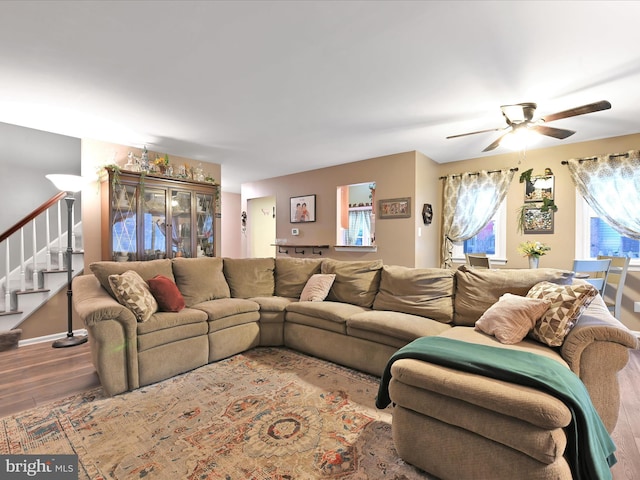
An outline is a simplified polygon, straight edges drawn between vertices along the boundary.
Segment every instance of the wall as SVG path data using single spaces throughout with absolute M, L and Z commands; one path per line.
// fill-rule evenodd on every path
M 83 139 L 81 146 L 82 176 L 93 177 L 96 181 L 85 188 L 82 193 L 83 203 L 82 213 L 83 229 L 85 240 L 85 265 L 101 260 L 101 249 L 102 245 L 101 234 L 100 184 L 98 180 L 98 174 L 104 171 L 103 166 L 110 164 L 116 164 L 122 167 L 127 163 L 127 156 L 130 151 L 136 156 L 140 157 L 142 149 L 88 139 Z M 171 165 L 180 165 L 184 164 L 190 167 L 196 167 L 201 163 L 203 170 L 219 181 L 221 177 L 221 168 L 219 164 L 203 162 L 176 156 L 169 154 Z M 216 218 L 215 232 L 216 256 L 220 256 L 221 248 L 221 220 Z M 155 159 L 157 153 L 163 156 L 165 152 L 156 152 L 149 150 L 149 160 Z
M 0 183 L 0 197 L 3 207 L 0 211 L 0 232 L 4 232 L 33 211 L 36 208 L 59 192 L 53 184 L 44 177 L 48 174 L 80 174 L 80 139 L 4 123 L 0 123 Z
M 241 244 L 241 224 L 240 220 L 241 212 L 241 198 L 240 194 L 234 193 L 228 193 L 223 191 L 221 199 L 221 257 L 240 258 L 242 253 Z
M 416 208 L 416 164 L 418 156 L 425 176 L 420 181 L 427 190 L 434 193 L 420 196 L 420 202 L 424 198 L 434 199 L 438 184 L 437 177 L 426 178 L 426 172 L 436 168 L 436 164 L 426 157 L 415 152 L 405 152 L 311 171 L 243 184 L 241 188 L 242 209 L 246 210 L 247 201 L 253 198 L 276 196 L 276 238 L 286 240 L 288 244 L 323 245 L 336 245 L 336 191 L 338 186 L 362 183 L 376 182 L 376 200 L 411 196 L 413 213 L 411 218 L 401 219 L 375 219 L 377 252 L 340 252 L 330 248 L 322 254 L 337 259 L 382 259 L 388 264 L 411 266 L 435 266 L 435 256 L 420 252 L 419 259 L 420 263 L 416 263 L 416 236 L 418 222 L 422 224 L 420 213 Z M 290 197 L 316 194 L 316 223 L 291 224 L 289 220 Z M 421 237 L 424 243 L 418 251 L 426 250 L 429 243 L 436 238 L 431 235 L 432 229 L 427 236 Z M 247 256 L 247 240 L 243 239 L 243 255 Z M 297 237 L 291 234 L 292 227 L 300 229 Z M 289 248 L 289 256 L 298 256 Z
M 576 257 L 575 242 L 576 228 L 576 191 L 567 167 L 560 164 L 564 160 L 610 153 L 617 153 L 640 148 L 640 134 L 636 134 L 593 141 L 570 144 L 560 144 L 555 147 L 528 151 L 523 155 L 517 152 L 502 154 L 443 164 L 439 166 L 440 175 L 476 171 L 483 169 L 519 168 L 515 175 L 507 196 L 507 261 L 506 268 L 526 268 L 528 264 L 526 259 L 517 252 L 518 245 L 523 241 L 538 240 L 551 245 L 551 251 L 540 259 L 541 267 L 551 267 L 571 270 L 573 261 Z M 519 183 L 519 177 L 522 172 L 533 167 L 533 174 L 543 174 L 545 167 L 551 168 L 555 177 L 555 200 L 558 210 L 554 216 L 554 234 L 523 235 L 517 232 L 517 210 L 523 204 L 524 194 L 524 184 Z M 640 331 L 640 314 L 633 312 L 633 301 L 640 301 L 640 271 L 631 271 L 628 275 L 624 292 L 622 320 L 631 330 Z M 434 218 L 441 215 L 441 192 L 438 210 L 434 214 Z

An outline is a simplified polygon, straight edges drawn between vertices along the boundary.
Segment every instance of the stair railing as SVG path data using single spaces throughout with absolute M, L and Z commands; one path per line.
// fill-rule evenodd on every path
M 27 291 L 27 283 L 26 272 L 30 261 L 32 266 L 32 289 L 36 291 L 39 287 L 40 272 L 38 262 L 37 219 L 44 215 L 45 223 L 45 246 L 46 270 L 51 270 L 52 266 L 51 255 L 51 236 L 49 210 L 52 206 L 57 204 L 57 213 L 58 269 L 62 270 L 64 265 L 63 258 L 62 235 L 66 232 L 62 232 L 61 211 L 61 204 L 67 192 L 59 192 L 30 213 L 6 231 L 0 235 L 0 245 L 5 241 L 5 270 L 4 287 L 5 293 L 4 310 L 5 314 L 12 310 L 10 281 L 12 272 L 11 265 L 11 252 L 10 239 L 19 233 L 19 276 L 20 290 Z M 32 228 L 32 258 L 27 260 L 25 256 L 25 227 L 30 224 Z M 74 220 L 71 226 L 67 226 L 67 235 L 73 235 L 75 249 Z

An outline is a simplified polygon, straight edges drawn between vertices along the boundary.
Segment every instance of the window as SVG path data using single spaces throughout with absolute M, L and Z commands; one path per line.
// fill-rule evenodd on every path
M 375 246 L 375 216 L 374 212 L 375 192 L 375 182 L 365 183 L 341 186 L 337 188 L 337 217 L 338 221 L 336 243 L 341 246 Z
M 640 265 L 640 241 L 628 238 L 621 235 L 596 214 L 589 206 L 580 194 L 576 192 L 576 258 L 584 259 L 595 258 L 599 255 L 618 256 L 627 256 L 632 258 L 631 265 Z
M 453 253 L 453 260 L 458 263 L 466 263 L 465 254 L 472 253 L 486 253 L 493 263 L 502 264 L 506 263 L 506 198 L 502 203 L 493 217 L 485 227 L 474 237 L 458 244 L 454 244 Z

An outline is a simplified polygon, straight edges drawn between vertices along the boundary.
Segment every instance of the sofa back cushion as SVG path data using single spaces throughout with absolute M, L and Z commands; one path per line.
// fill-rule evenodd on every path
M 322 262 L 321 273 L 326 274 L 336 274 L 334 282 L 326 300 L 347 303 L 363 307 L 371 308 L 379 288 L 380 278 L 383 265 L 382 260 L 364 261 L 342 261 L 330 259 L 326 259 Z
M 94 262 L 89 265 L 90 269 L 108 293 L 113 297 L 117 299 L 110 285 L 109 280 L 109 275 L 120 275 L 127 271 L 132 270 L 139 274 L 145 282 L 157 275 L 162 275 L 174 280 L 171 259 L 157 259 L 159 260 L 124 262 L 104 261 Z
M 312 275 L 320 273 L 322 259 L 316 259 L 294 258 L 284 257 L 279 257 L 275 259 L 275 295 L 283 297 L 299 298 L 304 287 L 307 282 Z
M 215 299 L 230 297 L 230 289 L 223 273 L 223 259 L 218 257 L 209 257 L 189 258 L 179 257 L 172 260 L 175 280 L 177 286 L 185 300 L 185 304 L 189 307 L 202 302 Z
M 223 265 L 223 272 L 229 286 L 232 298 L 247 298 L 265 296 L 273 296 L 275 291 L 275 281 L 274 277 L 275 263 L 275 258 L 246 258 L 240 259 L 224 258 Z
M 374 310 L 385 310 L 417 315 L 429 318 L 445 323 L 452 323 L 454 307 L 454 271 L 448 269 L 434 268 L 424 269 L 384 265 L 381 274 L 380 286 L 373 305 Z
M 574 272 L 549 268 L 533 269 L 473 269 L 463 265 L 455 272 L 456 288 L 454 306 L 454 325 L 473 326 L 486 310 L 498 301 L 500 297 L 506 293 L 522 296 L 526 296 L 531 287 L 540 282 L 545 281 L 561 285 L 572 284 Z

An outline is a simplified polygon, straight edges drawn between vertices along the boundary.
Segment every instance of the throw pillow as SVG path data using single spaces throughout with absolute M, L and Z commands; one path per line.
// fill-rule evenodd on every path
M 167 277 L 162 275 L 158 275 L 153 278 L 148 280 L 149 289 L 158 304 L 159 310 L 167 312 L 178 312 L 185 308 L 185 300 L 179 289 L 174 281 Z
M 532 287 L 526 296 L 530 298 L 538 298 L 550 300 L 551 304 L 548 310 L 537 323 L 529 335 L 539 341 L 553 347 L 562 345 L 566 336 L 574 326 L 582 312 L 591 302 L 598 292 L 594 286 L 589 284 L 559 285 L 548 282 L 540 282 Z
M 523 340 L 536 324 L 552 303 L 546 299 L 530 298 L 506 293 L 499 298 L 498 302 L 491 306 L 475 323 L 475 330 L 494 336 L 503 344 L 515 344 Z
M 149 319 L 158 309 L 158 305 L 155 299 L 151 293 L 147 284 L 139 274 L 131 269 L 121 274 L 113 274 L 109 276 L 109 282 L 118 302 L 131 310 L 134 314 L 139 322 L 143 322 Z
M 300 296 L 300 301 L 323 301 L 327 296 L 334 282 L 336 275 L 334 274 L 314 274 L 309 278 L 304 287 Z

